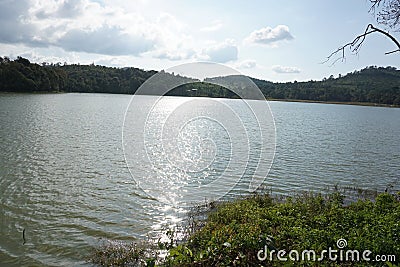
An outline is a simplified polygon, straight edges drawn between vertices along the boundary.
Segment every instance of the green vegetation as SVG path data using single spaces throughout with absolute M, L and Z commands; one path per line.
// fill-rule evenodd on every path
M 293 99 L 317 101 L 342 102 L 351 102 L 372 103 L 392 105 L 400 106 L 400 71 L 392 67 L 377 67 L 371 66 L 359 71 L 355 71 L 344 76 L 340 76 L 337 78 L 332 77 L 319 81 L 297 82 L 290 83 L 274 84 L 259 80 L 254 80 L 263 93 L 267 98 L 282 99 Z
M 61 91 L 65 88 L 65 84 L 67 80 L 67 74 L 58 68 L 46 68 L 36 64 L 32 64 L 26 59 L 19 57 L 14 61 L 11 61 L 7 58 L 0 58 L 0 91 L 23 92 L 56 92 Z
M 116 68 L 93 65 L 84 65 L 52 64 L 42 63 L 42 65 L 34 64 L 25 58 L 19 57 L 13 61 L 6 57 L 0 57 L 0 92 L 58 92 L 111 93 L 134 94 L 140 85 L 157 72 L 133 68 Z M 267 99 L 318 101 L 327 102 L 370 103 L 386 105 L 400 106 L 400 71 L 393 67 L 377 67 L 371 66 L 359 71 L 355 71 L 336 78 L 332 76 L 321 81 L 274 83 L 262 80 L 251 78 L 260 89 Z M 177 75 L 165 73 L 166 78 L 180 79 L 194 83 L 181 86 L 169 92 L 167 95 L 220 97 L 233 98 L 237 97 L 234 93 L 227 89 L 211 83 L 224 79 L 224 84 L 229 84 L 231 88 L 240 88 L 246 92 L 237 76 L 220 77 L 207 79 L 203 82 Z
M 145 245 L 143 244 L 132 243 L 128 244 L 123 242 L 108 241 L 103 243 L 100 247 L 96 248 L 90 257 L 89 261 L 90 261 L 101 266 L 155 266 L 156 260 L 158 253 L 157 248 L 149 243 Z
M 0 91 L 17 92 L 73 92 L 96 93 L 117 93 L 130 94 L 134 93 L 143 82 L 156 73 L 155 71 L 146 71 L 135 68 L 113 68 L 101 66 L 89 65 L 61 65 L 61 63 L 53 64 L 42 63 L 41 65 L 30 63 L 27 59 L 20 57 L 13 61 L 7 58 L 0 58 Z
M 345 266 L 363 266 L 367 265 L 386 266 L 396 266 L 400 259 L 400 193 L 394 194 L 382 193 L 372 200 L 361 199 L 344 206 L 344 195 L 336 191 L 327 195 L 311 193 L 280 199 L 274 198 L 267 194 L 251 196 L 231 202 L 217 204 L 209 213 L 203 227 L 191 234 L 185 242 L 174 242 L 173 238 L 168 242 L 160 245 L 161 249 L 168 249 L 168 256 L 161 261 L 154 249 L 129 250 L 136 257 L 130 260 L 125 254 L 120 252 L 121 246 L 109 246 L 98 249 L 91 257 L 91 262 L 105 266 L 130 266 L 134 264 L 145 266 L 152 266 L 156 263 L 161 266 Z M 326 253 L 322 261 L 316 261 L 308 260 L 308 256 L 301 260 L 303 250 L 315 250 L 317 259 L 321 256 L 321 252 L 330 248 L 341 251 L 336 242 L 340 239 L 346 239 L 347 245 L 342 248 L 344 254 L 348 250 L 359 250 L 361 260 L 363 251 L 370 250 L 370 262 L 362 261 L 352 261 L 350 255 L 348 261 L 339 259 L 340 251 L 333 255 L 338 255 L 338 260 L 332 262 Z M 259 260 L 257 256 L 259 251 L 263 250 L 260 255 L 263 256 L 266 248 L 268 252 L 275 250 L 272 259 Z M 297 250 L 300 254 L 299 261 L 292 261 L 287 257 L 291 250 Z M 277 250 L 286 250 L 287 263 L 277 259 Z M 386 257 L 385 261 L 373 261 L 378 254 Z M 118 255 L 124 255 L 124 260 L 118 262 Z M 137 255 L 144 256 L 139 261 Z

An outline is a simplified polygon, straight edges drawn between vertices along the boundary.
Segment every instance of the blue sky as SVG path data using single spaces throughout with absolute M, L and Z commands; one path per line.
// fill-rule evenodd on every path
M 120 67 L 131 66 L 159 70 L 168 68 L 179 64 L 198 61 L 209 61 L 218 62 L 234 68 L 247 75 L 272 81 L 293 81 L 320 80 L 331 75 L 344 74 L 370 65 L 399 67 L 400 54 L 383 55 L 385 52 L 395 50 L 394 44 L 379 34 L 369 35 L 358 56 L 347 51 L 346 62 L 320 64 L 329 54 L 340 46 L 352 40 L 357 34 L 362 33 L 368 23 L 374 23 L 374 17 L 368 13 L 370 5 L 368 0 L 280 1 L 205 1 L 179 0 L 159 1 L 139 0 L 135 1 L 109 0 L 22 0 L 18 1 L 0 0 L 0 55 L 14 57 L 21 55 L 35 62 L 62 62 L 88 64 L 92 63 Z M 399 39 L 400 33 L 392 33 Z

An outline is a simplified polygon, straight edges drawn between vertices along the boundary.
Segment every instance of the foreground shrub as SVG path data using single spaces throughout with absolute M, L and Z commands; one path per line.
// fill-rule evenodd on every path
M 210 214 L 204 227 L 192 235 L 188 241 L 170 250 L 170 254 L 166 261 L 165 265 L 176 266 L 279 266 L 288 265 L 317 266 L 376 265 L 381 266 L 387 264 L 398 262 L 400 258 L 400 204 L 398 199 L 393 195 L 386 193 L 378 195 L 375 201 L 361 200 L 347 205 L 343 205 L 344 196 L 336 192 L 326 196 L 311 193 L 289 198 L 282 202 L 278 201 L 267 195 L 257 195 L 218 206 L 215 212 Z M 338 260 L 330 261 L 326 253 L 320 262 L 305 257 L 305 260 L 291 261 L 287 254 L 294 249 L 300 253 L 305 250 L 315 250 L 317 260 L 323 250 L 330 248 L 338 250 L 338 239 L 341 244 L 344 253 L 348 250 L 357 250 L 361 253 L 365 250 L 370 250 L 371 262 L 361 261 L 353 261 L 351 256 L 347 262 L 344 254 L 341 262 L 338 253 Z M 269 255 L 262 261 L 257 257 L 258 251 L 263 250 L 260 256 L 265 256 L 265 248 L 269 251 L 275 250 L 271 262 Z M 277 250 L 286 250 L 287 262 L 277 259 Z M 376 255 L 383 255 L 384 262 L 372 262 Z
M 137 265 L 152 266 L 156 264 L 164 266 L 365 266 L 369 265 L 384 266 L 397 266 L 400 259 L 400 194 L 394 195 L 387 193 L 380 194 L 373 200 L 358 200 L 347 205 L 343 204 L 344 196 L 338 192 L 327 195 L 309 193 L 283 199 L 274 198 L 269 195 L 254 195 L 246 198 L 224 203 L 220 203 L 210 211 L 204 224 L 187 238 L 185 242 L 178 244 L 171 242 L 159 248 L 168 249 L 168 256 L 164 258 L 157 258 L 157 249 L 151 249 L 146 252 L 136 247 L 126 247 L 127 252 L 119 251 L 120 247 L 106 247 L 98 249 L 92 258 L 92 262 L 105 266 L 133 266 Z M 322 251 L 329 248 L 343 252 L 356 250 L 360 252 L 360 262 L 354 257 L 341 259 L 338 251 L 336 260 L 330 260 L 327 253 L 320 261 Z M 312 250 L 316 252 L 315 260 L 309 255 L 303 258 L 301 252 Z M 372 261 L 362 261 L 362 253 L 366 250 L 372 251 L 368 256 Z M 287 261 L 278 260 L 278 250 L 284 250 L 286 254 L 282 255 Z M 299 251 L 298 261 L 295 253 L 292 260 L 288 256 L 291 251 Z M 374 260 L 377 255 L 385 256 L 376 261 Z M 270 256 L 271 250 L 275 252 Z
M 114 241 L 105 241 L 97 248 L 93 251 L 89 258 L 90 262 L 97 264 L 101 266 L 154 266 L 157 258 L 158 253 L 150 243 L 146 244 L 129 243 Z

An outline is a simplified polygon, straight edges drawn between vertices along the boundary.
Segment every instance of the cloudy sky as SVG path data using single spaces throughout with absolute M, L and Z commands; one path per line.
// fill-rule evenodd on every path
M 118 0 L 0 0 L 0 55 L 12 57 L 23 56 L 34 62 L 62 62 L 87 64 L 91 63 L 121 67 L 130 66 L 158 70 L 165 69 L 183 63 L 199 61 L 209 61 L 221 63 L 234 68 L 247 75 L 272 81 L 291 81 L 318 80 L 331 75 L 344 74 L 370 65 L 399 67 L 400 54 L 383 55 L 385 52 L 395 50 L 394 44 L 379 34 L 369 36 L 358 55 L 348 55 L 345 62 L 320 64 L 330 53 L 362 32 L 368 23 L 374 22 L 374 18 L 368 12 L 370 6 L 368 0 L 352 0 L 262 1 L 239 1 L 149 0 L 124 1 Z

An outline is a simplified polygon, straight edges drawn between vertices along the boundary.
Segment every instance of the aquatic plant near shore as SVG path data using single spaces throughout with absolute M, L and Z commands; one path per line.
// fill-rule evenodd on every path
M 358 261 L 330 261 L 327 257 L 318 262 L 308 261 L 280 261 L 275 255 L 272 260 L 260 261 L 257 254 L 261 249 L 293 251 L 313 250 L 319 253 L 328 248 L 337 248 L 339 240 L 346 240 L 346 248 L 359 251 L 370 250 L 372 255 L 386 255 L 386 262 L 370 261 L 367 265 L 388 266 L 396 266 L 400 259 L 400 193 L 380 193 L 372 200 L 366 198 L 344 205 L 344 195 L 337 191 L 326 195 L 311 193 L 306 193 L 280 199 L 275 198 L 268 194 L 257 194 L 241 199 L 217 204 L 209 213 L 203 227 L 195 231 L 182 243 L 170 243 L 168 247 L 168 257 L 157 260 L 153 257 L 145 257 L 141 262 L 143 267 L 155 264 L 167 266 L 281 266 L 286 264 L 308 266 L 365 266 L 366 262 Z M 102 261 L 95 257 L 92 262 L 105 266 L 110 266 L 106 261 Z M 112 266 L 130 266 L 127 261 Z M 101 248 L 97 254 L 101 253 Z

